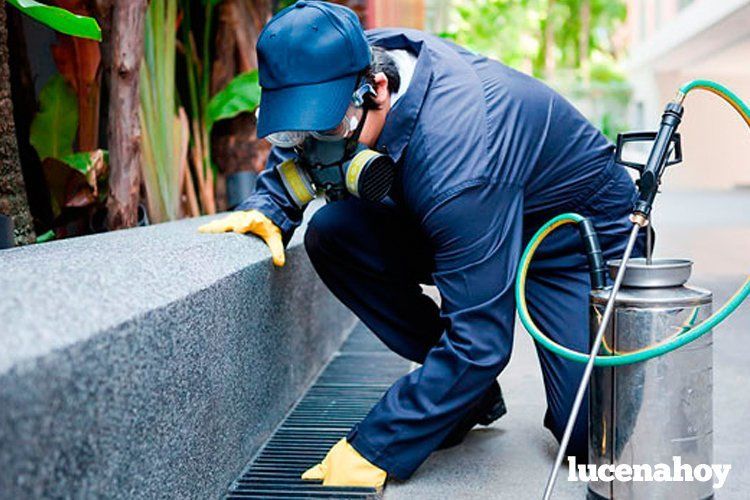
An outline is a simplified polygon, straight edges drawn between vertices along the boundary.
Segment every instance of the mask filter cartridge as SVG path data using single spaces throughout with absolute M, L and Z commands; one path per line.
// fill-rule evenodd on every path
M 294 159 L 288 159 L 275 167 L 289 196 L 299 208 L 304 208 L 308 203 L 314 199 L 316 195 L 316 191 L 311 182 L 309 177 L 303 169 L 299 167 Z
M 366 148 L 355 155 L 347 166 L 346 175 L 346 187 L 348 192 L 362 199 L 372 201 L 379 201 L 389 194 L 395 177 L 395 166 L 391 157 Z
M 363 147 L 349 160 L 338 164 L 309 166 L 307 162 L 296 159 L 286 160 L 275 167 L 289 196 L 299 208 L 303 208 L 319 194 L 323 194 L 328 201 L 342 200 L 351 195 L 367 201 L 379 202 L 389 194 L 395 178 L 395 163 L 391 157 Z

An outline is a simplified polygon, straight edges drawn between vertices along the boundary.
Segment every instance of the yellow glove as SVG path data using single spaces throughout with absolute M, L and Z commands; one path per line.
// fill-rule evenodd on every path
M 323 480 L 323 486 L 381 487 L 385 482 L 387 473 L 383 470 L 372 464 L 359 454 L 343 437 L 339 442 L 332 447 L 322 462 L 309 469 L 300 477 L 304 480 Z
M 274 265 L 281 267 L 285 262 L 285 255 L 281 232 L 279 228 L 268 218 L 258 210 L 250 210 L 248 211 L 236 211 L 225 217 L 211 222 L 199 227 L 198 231 L 202 233 L 222 233 L 232 231 L 243 234 L 250 232 L 262 238 L 270 249 Z

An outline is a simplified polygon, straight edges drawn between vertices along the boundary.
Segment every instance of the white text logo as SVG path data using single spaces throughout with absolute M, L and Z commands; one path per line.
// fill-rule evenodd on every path
M 622 482 L 647 482 L 696 481 L 705 482 L 713 480 L 713 488 L 718 489 L 722 488 L 731 469 L 731 464 L 701 464 L 694 466 L 687 464 L 682 464 L 682 458 L 674 455 L 672 464 L 659 463 L 652 466 L 648 464 L 605 464 L 597 466 L 593 464 L 585 465 L 577 465 L 575 457 L 568 457 L 569 470 L 568 481 L 596 481 L 611 482 L 615 480 Z

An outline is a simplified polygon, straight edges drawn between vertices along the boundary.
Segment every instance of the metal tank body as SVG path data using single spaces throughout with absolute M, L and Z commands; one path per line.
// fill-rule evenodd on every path
M 689 344 L 666 355 L 633 365 L 596 368 L 590 384 L 589 463 L 598 466 L 605 464 L 655 465 L 663 462 L 673 469 L 673 457 L 678 456 L 685 465 L 713 464 L 713 370 L 712 334 L 710 333 Z M 710 292 L 685 285 L 690 273 L 692 261 L 673 259 L 656 259 L 649 265 L 642 259 L 632 259 L 628 266 L 622 288 L 618 294 L 612 319 L 599 354 L 632 352 L 660 342 L 701 321 L 711 314 L 712 297 Z M 589 482 L 588 499 L 684 500 L 713 498 L 712 481 L 673 482 L 619 481 L 608 482 Z M 592 335 L 597 331 L 609 291 L 592 291 L 590 323 Z

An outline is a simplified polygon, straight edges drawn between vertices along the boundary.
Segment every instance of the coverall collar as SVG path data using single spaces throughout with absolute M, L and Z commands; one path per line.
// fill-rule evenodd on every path
M 376 149 L 388 153 L 396 162 L 400 161 L 401 157 L 409 142 L 425 97 L 428 88 L 432 79 L 432 63 L 429 53 L 422 40 L 411 38 L 403 32 L 389 33 L 378 30 L 373 32 L 368 31 L 367 34 L 372 44 L 387 49 L 408 49 L 417 54 L 417 60 L 412 80 L 405 94 L 396 102 L 387 115 L 384 127 L 377 142 Z

